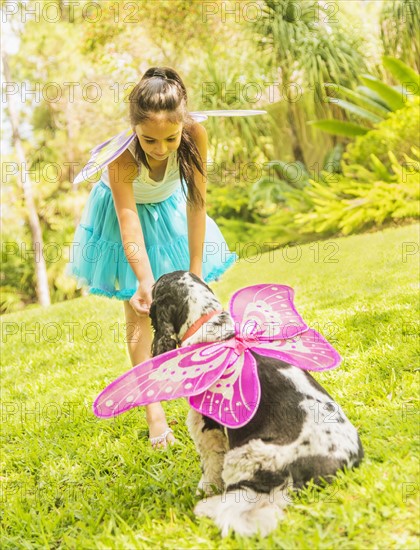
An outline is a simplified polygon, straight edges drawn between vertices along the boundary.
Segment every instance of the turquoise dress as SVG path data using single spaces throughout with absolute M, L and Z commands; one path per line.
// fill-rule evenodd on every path
M 79 287 L 86 286 L 90 293 L 125 300 L 129 300 L 138 287 L 138 281 L 128 261 L 122 245 L 119 224 L 109 183 L 108 169 L 106 168 L 90 193 L 74 237 L 71 260 L 67 265 L 66 273 L 76 278 Z M 133 183 L 134 196 L 149 259 L 155 280 L 162 275 L 173 271 L 189 269 L 188 230 L 186 212 L 186 198 L 182 190 L 176 150 L 169 155 L 163 180 L 157 182 L 151 179 L 146 167 L 139 162 L 139 172 Z M 215 221 L 207 215 L 205 240 L 203 250 L 203 278 L 207 283 L 216 280 L 237 260 L 236 254 L 229 251 L 225 240 Z M 135 254 L 135 243 L 127 254 Z M 134 156 L 134 143 L 129 148 Z

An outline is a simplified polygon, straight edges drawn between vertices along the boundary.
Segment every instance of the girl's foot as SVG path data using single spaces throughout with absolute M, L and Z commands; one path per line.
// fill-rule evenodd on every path
M 173 430 L 169 428 L 168 428 L 164 433 L 159 436 L 153 438 L 149 437 L 149 440 L 153 448 L 157 448 L 161 447 L 165 448 L 166 447 L 168 443 L 167 439 L 170 434 L 173 434 Z
M 173 430 L 168 427 L 165 416 L 164 415 L 157 418 L 149 419 L 148 417 L 147 420 L 149 427 L 149 440 L 153 448 L 156 449 L 160 448 L 162 449 L 166 448 L 168 444 L 173 445 L 176 441 L 176 440 L 173 434 Z

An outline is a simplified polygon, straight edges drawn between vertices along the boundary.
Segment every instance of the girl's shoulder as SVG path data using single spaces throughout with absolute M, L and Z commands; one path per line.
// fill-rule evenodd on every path
M 133 150 L 132 151 L 131 146 L 129 146 L 121 152 L 121 154 L 110 163 L 108 164 L 111 165 L 120 165 L 125 164 L 123 165 L 130 164 L 135 164 L 135 154 Z
M 135 155 L 136 139 L 133 139 L 133 140 L 126 149 L 135 157 Z
M 195 121 L 189 126 L 190 132 L 191 134 L 194 139 L 199 141 L 207 138 L 207 131 L 205 127 L 200 123 L 196 121 Z
M 195 121 L 189 128 L 190 134 L 196 145 L 200 153 L 205 153 L 207 156 L 207 150 L 208 140 L 207 131 L 205 127 L 201 124 Z

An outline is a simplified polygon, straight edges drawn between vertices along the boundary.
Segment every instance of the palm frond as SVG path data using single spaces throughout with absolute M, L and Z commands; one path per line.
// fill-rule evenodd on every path
M 365 94 L 350 89 L 343 86 L 332 83 L 326 83 L 325 87 L 327 91 L 331 89 L 341 95 L 348 98 L 353 100 L 356 104 L 368 110 L 377 115 L 382 119 L 388 116 L 389 110 L 384 107 L 376 101 L 372 99 Z M 330 99 L 335 99 L 335 96 L 328 96 L 332 98 Z
M 405 87 L 408 85 L 412 85 L 411 93 L 418 95 L 420 95 L 420 75 L 414 70 L 399 59 L 394 58 L 389 56 L 384 56 L 382 57 L 384 67 L 393 75 L 395 79 L 399 82 Z
M 335 104 L 341 107 L 346 111 L 354 114 L 358 116 L 363 119 L 370 121 L 368 122 L 377 123 L 384 119 L 383 118 L 365 109 L 347 101 L 342 99 L 336 98 L 328 98 L 327 101 Z
M 308 121 L 308 125 L 309 124 L 316 128 L 326 132 L 333 135 L 339 135 L 347 137 L 353 137 L 366 134 L 369 130 L 369 129 L 359 125 L 353 123 L 331 119 L 322 119 L 315 121 Z
M 377 93 L 389 107 L 391 109 L 395 111 L 405 106 L 405 102 L 402 96 L 402 94 L 387 84 L 376 78 L 371 75 L 366 74 L 360 76 L 360 80 L 369 88 Z

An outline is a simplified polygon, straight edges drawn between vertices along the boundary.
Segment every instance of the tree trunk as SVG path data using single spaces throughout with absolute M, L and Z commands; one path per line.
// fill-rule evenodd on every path
M 287 118 L 289 123 L 291 135 L 291 144 L 293 152 L 294 161 L 299 161 L 305 165 L 304 153 L 299 141 L 299 133 L 296 124 L 295 118 L 295 114 L 293 109 L 289 103 L 287 113 Z
M 296 114 L 295 112 L 294 103 L 286 98 L 287 103 L 286 118 L 288 123 L 290 134 L 290 143 L 293 155 L 293 161 L 299 161 L 305 164 L 303 148 L 300 144 L 299 137 L 299 133 L 295 118 Z M 281 90 L 289 90 L 290 86 L 293 82 L 292 77 L 292 72 L 287 69 L 283 66 L 281 76 Z
M 19 171 L 20 177 L 32 240 L 32 244 L 34 250 L 36 282 L 36 290 L 38 301 L 41 306 L 47 306 L 51 304 L 48 282 L 46 263 L 43 254 L 43 240 L 41 227 L 33 195 L 33 188 L 32 181 L 27 170 L 27 164 L 23 147 L 19 132 L 18 117 L 18 113 L 15 107 L 13 97 L 7 93 L 7 99 L 12 129 L 12 134 L 13 144 L 16 149 L 18 160 L 21 168 Z M 2 47 L 2 57 L 5 83 L 12 82 L 8 61 L 8 55 Z

